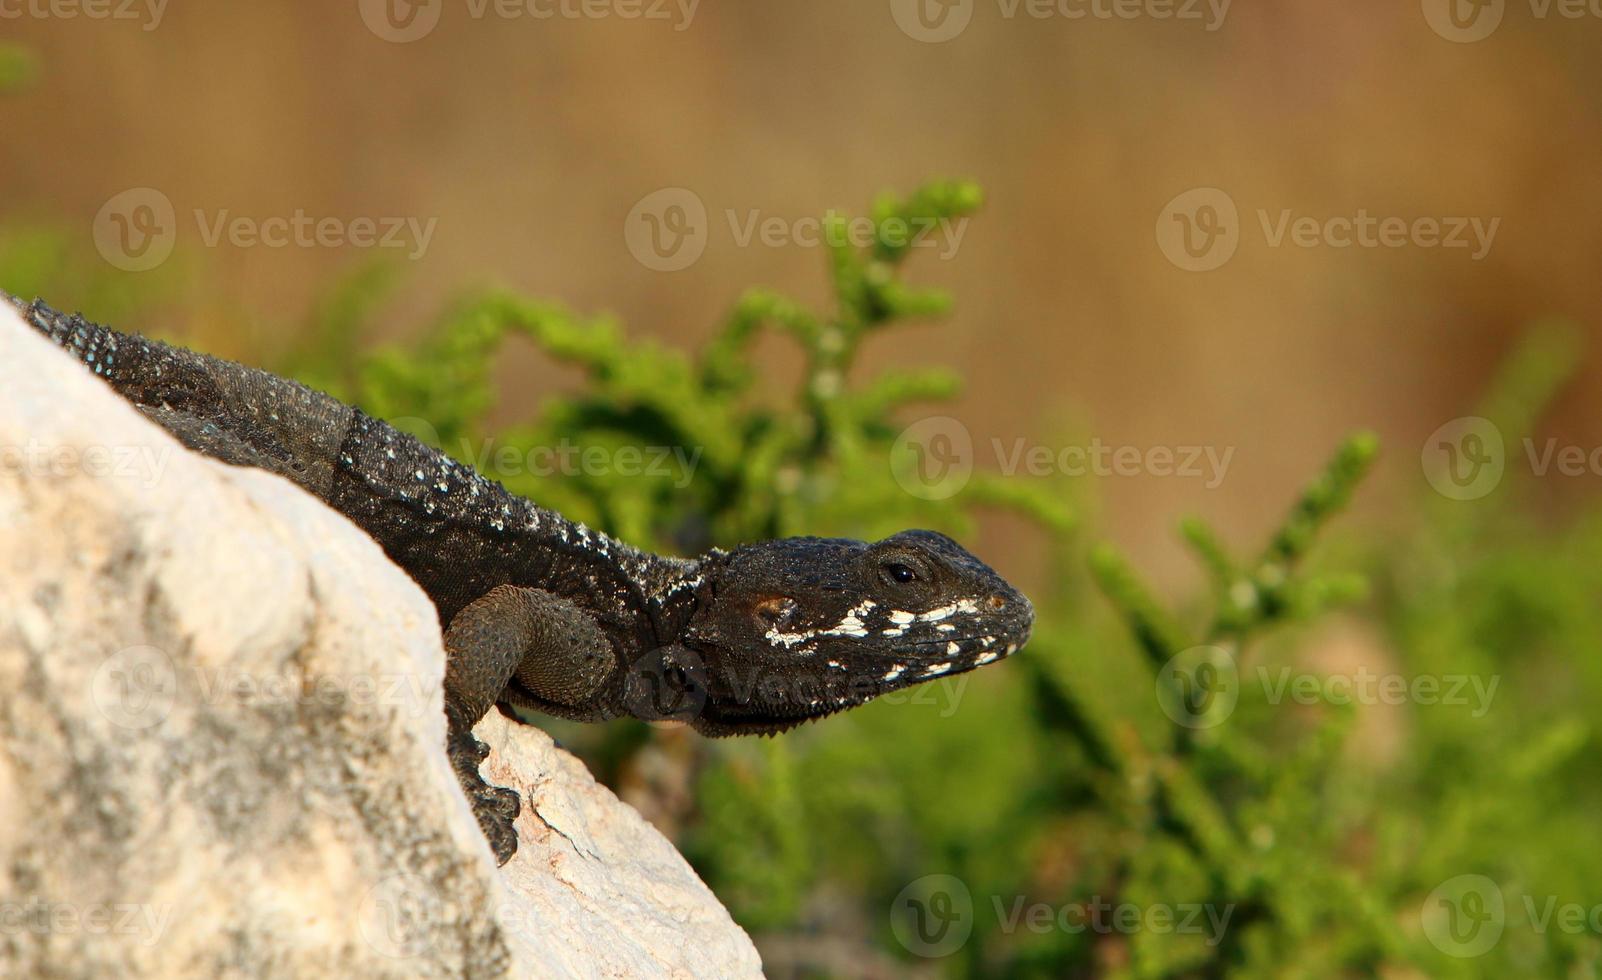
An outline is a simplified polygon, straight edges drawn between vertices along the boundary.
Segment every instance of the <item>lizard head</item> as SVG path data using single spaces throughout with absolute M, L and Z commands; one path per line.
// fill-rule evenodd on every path
M 683 642 L 705 662 L 709 697 L 694 727 L 708 735 L 774 732 L 863 703 L 887 692 L 970 670 L 1012 654 L 1028 640 L 1034 618 L 1030 601 L 952 539 L 932 531 L 913 530 L 871 543 L 847 539 L 791 538 L 746 545 L 728 554 L 685 632 Z

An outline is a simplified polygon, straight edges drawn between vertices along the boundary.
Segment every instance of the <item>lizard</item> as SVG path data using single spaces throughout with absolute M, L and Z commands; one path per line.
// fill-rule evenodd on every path
M 1025 596 L 951 538 L 930 530 L 907 530 L 875 542 L 839 538 L 795 537 L 752 542 L 683 559 L 641 550 L 514 494 L 465 464 L 334 397 L 268 372 L 101 326 L 1 292 L 26 320 L 189 449 L 225 463 L 259 468 L 288 479 L 356 524 L 427 594 L 438 614 L 446 657 L 443 685 L 449 760 L 499 865 L 514 856 L 520 799 L 514 790 L 488 785 L 478 770 L 488 750 L 471 729 L 494 706 L 521 722 L 519 708 L 588 723 L 623 717 L 684 722 L 705 736 L 775 734 L 913 685 L 980 667 L 1015 653 L 1030 637 L 1035 610 Z

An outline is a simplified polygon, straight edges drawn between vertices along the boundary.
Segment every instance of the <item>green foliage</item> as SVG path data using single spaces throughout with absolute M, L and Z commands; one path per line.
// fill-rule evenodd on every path
M 396 280 L 388 267 L 361 267 L 328 295 L 279 367 L 388 417 L 535 499 L 647 547 L 685 551 L 798 532 L 877 536 L 912 525 L 975 535 L 983 510 L 1002 510 L 1033 531 L 1045 563 L 1036 636 L 1023 654 L 1000 666 L 927 685 L 778 739 L 705 742 L 628 723 L 562 729 L 598 772 L 621 784 L 649 782 L 645 757 L 692 760 L 695 807 L 675 820 L 680 845 L 735 915 L 767 947 L 769 975 L 1112 976 L 1591 976 L 1602 959 L 1602 936 L 1533 920 L 1548 900 L 1594 907 L 1602 861 L 1588 845 L 1602 798 L 1594 706 L 1602 702 L 1602 507 L 1553 528 L 1530 521 L 1518 475 L 1485 502 L 1428 501 L 1408 528 L 1379 537 L 1328 534 L 1379 451 L 1372 435 L 1345 440 L 1255 555 L 1240 555 L 1203 521 L 1182 521 L 1178 539 L 1205 571 L 1209 604 L 1166 602 L 1115 548 L 1083 544 L 1073 502 L 1087 496 L 1079 482 L 975 475 L 964 486 L 914 493 L 898 434 L 961 387 L 950 371 L 894 371 L 863 377 L 856 358 L 879 335 L 946 312 L 950 299 L 901 278 L 913 251 L 893 231 L 911 218 L 965 218 L 982 203 L 976 187 L 957 180 L 875 202 L 873 244 L 828 248 L 833 302 L 820 311 L 768 290 L 746 291 L 709 342 L 694 355 L 628 336 L 615 320 L 492 289 L 465 295 L 407 346 L 362 347 Z M 1513 442 L 1530 431 L 1575 362 L 1573 335 L 1551 327 L 1514 354 L 1480 411 Z M 42 232 L 0 235 L 0 280 L 12 288 L 86 289 L 91 312 L 135 301 L 118 279 L 96 272 L 73 280 L 63 243 Z M 504 345 L 520 338 L 583 379 L 514 425 L 491 426 Z M 1451 956 L 1434 889 L 1463 875 L 1486 875 L 1504 897 L 1503 937 L 1479 956 Z M 968 938 L 928 960 L 902 941 L 910 915 L 903 890 L 932 874 L 954 875 L 966 888 Z M 1410 694 L 1399 703 L 1345 703 L 1328 683 L 1361 667 L 1404 681 Z M 752 350 L 765 331 L 797 350 L 802 373 L 793 393 L 774 393 Z M 594 447 L 611 466 L 529 467 L 562 447 Z M 1480 702 L 1427 697 L 1420 682 L 1494 684 Z M 681 453 L 663 472 L 620 473 L 622 459 L 659 448 Z M 1285 678 L 1315 681 L 1315 697 L 1291 697 Z
M 0 95 L 24 88 L 34 81 L 38 73 L 37 60 L 27 48 L 11 43 L 0 43 Z
M 948 371 L 889 371 L 854 387 L 848 375 L 859 348 L 872 336 L 903 320 L 938 315 L 950 306 L 944 294 L 905 285 L 898 273 L 911 252 L 903 237 L 881 232 L 869 249 L 853 248 L 844 234 L 828 235 L 835 302 L 829 311 L 815 311 L 770 290 L 750 290 L 739 299 L 720 331 L 698 357 L 628 337 L 610 315 L 589 316 L 494 289 L 459 301 L 415 346 L 358 354 L 354 326 L 382 293 L 383 278 L 367 269 L 323 308 L 311 348 L 294 354 L 287 367 L 390 418 L 406 417 L 445 450 L 476 464 L 522 493 L 644 545 L 692 550 L 801 532 L 881 536 L 912 523 L 960 532 L 971 529 L 969 498 L 1017 511 L 1060 533 L 1072 525 L 1071 511 L 1054 493 L 976 473 L 963 501 L 912 498 L 886 460 L 902 427 L 894 417 L 904 406 L 956 396 L 960 381 Z M 530 339 L 547 355 L 582 372 L 588 384 L 575 394 L 548 399 L 535 419 L 488 436 L 484 419 L 496 400 L 491 373 L 508 337 Z M 883 198 L 872 211 L 878 228 L 919 227 L 919 219 L 960 219 L 979 206 L 981 196 L 973 184 L 954 182 L 930 186 L 905 200 Z M 752 343 L 765 330 L 774 330 L 799 348 L 804 373 L 791 404 L 766 404 L 752 358 Z M 588 447 L 612 460 L 627 448 L 675 451 L 663 472 L 623 473 L 620 466 L 545 473 L 525 464 L 563 446 Z M 332 363 L 355 366 L 343 377 L 331 378 L 311 368 Z

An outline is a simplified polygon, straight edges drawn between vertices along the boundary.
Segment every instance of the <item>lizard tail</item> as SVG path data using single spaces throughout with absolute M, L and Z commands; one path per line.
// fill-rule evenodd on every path
M 327 488 L 343 441 L 353 421 L 355 410 L 320 392 L 263 371 L 102 327 L 76 314 L 66 315 L 37 300 L 30 303 L 0 292 L 17 309 L 24 320 L 108 383 L 114 390 L 191 449 L 226 462 L 265 469 L 295 481 L 314 493 Z

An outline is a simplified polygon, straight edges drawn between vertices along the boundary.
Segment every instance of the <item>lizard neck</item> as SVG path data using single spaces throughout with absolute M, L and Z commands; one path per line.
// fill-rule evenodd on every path
M 711 599 L 713 582 L 727 560 L 727 553 L 719 549 L 712 549 L 692 559 L 683 559 L 651 555 L 652 559 L 640 571 L 640 585 L 649 605 L 651 621 L 659 647 L 679 642 L 697 610 Z

